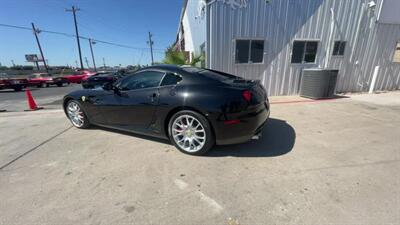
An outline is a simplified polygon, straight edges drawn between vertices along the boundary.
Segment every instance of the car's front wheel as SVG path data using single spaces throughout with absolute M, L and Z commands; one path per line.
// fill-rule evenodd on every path
M 187 154 L 196 155 L 201 155 L 208 151 L 215 144 L 215 139 L 210 125 L 207 119 L 202 115 L 196 112 L 189 110 L 185 110 L 177 113 L 170 119 L 168 129 L 169 127 L 169 135 L 170 139 L 177 148 L 182 152 Z
M 22 86 L 16 86 L 18 87 L 14 87 L 14 91 L 17 92 L 21 91 L 23 88 Z
M 90 124 L 79 102 L 75 100 L 71 100 L 67 103 L 66 108 L 66 110 L 68 117 L 73 125 L 78 128 L 85 129 L 83 128 L 87 128 L 91 125 Z

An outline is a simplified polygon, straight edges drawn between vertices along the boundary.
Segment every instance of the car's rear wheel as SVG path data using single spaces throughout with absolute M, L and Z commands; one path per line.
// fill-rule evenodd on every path
M 193 111 L 188 110 L 184 110 L 177 113 L 170 119 L 168 129 L 169 127 L 169 135 L 170 139 L 177 148 L 182 152 L 187 154 L 196 155 L 201 155 L 208 151 L 215 143 L 215 139 L 213 134 L 209 123 L 205 117 L 198 113 Z
M 63 83 L 57 83 L 57 87 L 62 87 L 63 85 Z
M 73 125 L 78 128 L 85 129 L 83 128 L 87 128 L 91 125 L 90 124 L 79 102 L 74 100 L 70 100 L 67 104 L 66 106 L 66 110 L 68 117 Z

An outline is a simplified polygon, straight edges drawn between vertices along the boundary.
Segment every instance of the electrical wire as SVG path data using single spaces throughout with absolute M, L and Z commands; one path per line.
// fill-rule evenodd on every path
M 126 48 L 136 50 L 146 50 L 149 48 L 137 47 L 131 46 L 123 44 L 120 44 L 112 42 L 100 40 L 92 38 L 92 41 L 99 43 L 110 45 L 118 47 Z M 75 35 L 62 32 L 53 31 L 47 30 L 42 30 L 38 29 L 39 32 L 52 34 L 65 36 L 67 37 L 71 37 L 75 38 L 77 36 Z M 20 29 L 24 30 L 28 30 L 32 31 L 32 28 L 20 26 L 13 25 L 0 23 L 0 26 L 4 27 Z M 164 50 L 166 49 L 153 49 L 153 51 L 162 52 L 166 51 Z M 91 39 L 90 38 L 82 36 L 79 36 L 79 38 L 87 40 Z

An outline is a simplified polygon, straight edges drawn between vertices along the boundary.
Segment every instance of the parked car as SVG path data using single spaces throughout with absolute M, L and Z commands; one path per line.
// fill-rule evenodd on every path
M 4 73 L 0 73 L 0 90 L 3 89 L 14 89 L 14 91 L 20 91 L 28 86 L 28 81 L 27 79 L 19 78 L 13 78 L 8 75 L 9 74 Z
M 80 70 L 82 71 L 77 71 L 73 74 L 69 75 L 65 75 L 62 77 L 67 79 L 69 83 L 76 83 L 80 84 L 81 83 L 83 78 L 95 75 L 97 73 L 86 70 Z
M 69 84 L 68 79 L 61 77 L 54 77 L 53 75 L 46 73 L 36 73 L 29 76 L 28 81 L 30 86 L 44 87 L 48 87 L 51 85 L 56 85 L 59 87 L 63 86 L 65 84 Z
M 124 77 L 113 83 L 107 83 L 102 88 L 77 90 L 66 95 L 63 100 L 63 107 L 67 116 L 76 128 L 88 128 L 91 124 L 168 139 L 181 151 L 188 154 L 199 155 L 204 154 L 215 144 L 221 145 L 245 142 L 251 139 L 258 139 L 270 112 L 268 98 L 265 90 L 259 81 L 248 80 L 218 71 L 193 67 L 181 67 L 169 65 L 159 65 L 142 69 Z
M 100 72 L 92 76 L 83 78 L 82 81 L 82 87 L 86 89 L 99 87 L 102 86 L 107 83 L 114 82 L 123 76 L 125 75 L 117 72 L 113 73 L 107 72 Z

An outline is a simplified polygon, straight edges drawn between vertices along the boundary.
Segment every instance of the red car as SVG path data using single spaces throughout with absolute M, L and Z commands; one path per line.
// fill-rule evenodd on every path
M 12 78 L 8 75 L 4 73 L 0 73 L 0 90 L 3 89 L 13 89 L 16 91 L 20 91 L 24 88 L 28 86 L 28 81 L 27 79 L 19 78 Z
M 30 86 L 44 87 L 48 87 L 51 85 L 56 85 L 59 87 L 64 86 L 62 85 L 67 84 L 69 83 L 67 79 L 62 77 L 54 77 L 50 74 L 44 73 L 37 73 L 30 75 L 28 81 Z
M 62 76 L 67 79 L 69 83 L 76 83 L 80 84 L 82 81 L 82 79 L 89 77 L 96 74 L 97 73 L 93 72 L 86 70 L 84 70 L 80 71 L 76 71 L 74 74 Z

